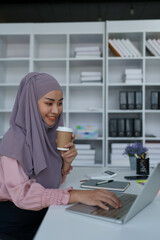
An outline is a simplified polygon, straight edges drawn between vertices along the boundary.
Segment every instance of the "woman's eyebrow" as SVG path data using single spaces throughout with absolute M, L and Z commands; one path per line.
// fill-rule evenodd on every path
M 49 98 L 44 98 L 51 101 L 55 101 L 55 99 Z M 64 99 L 62 98 L 57 101 L 62 101 Z

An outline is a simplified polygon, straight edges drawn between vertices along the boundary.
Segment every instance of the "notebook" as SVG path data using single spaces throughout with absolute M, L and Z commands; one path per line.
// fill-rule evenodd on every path
M 160 188 L 160 163 L 159 163 L 150 175 L 142 190 L 139 195 L 124 193 L 118 193 L 117 195 L 121 200 L 123 205 L 121 208 L 117 209 L 112 208 L 108 211 L 106 211 L 98 207 L 85 205 L 80 203 L 77 203 L 66 209 L 68 211 L 74 213 L 81 214 L 85 216 L 88 216 L 116 223 L 124 224 L 132 218 L 154 200 Z M 125 203 L 123 202 L 126 201 Z
M 103 184 L 102 182 L 104 181 L 97 179 L 91 179 L 81 184 L 81 187 L 84 188 L 101 189 L 111 190 L 116 191 L 124 191 L 129 187 L 130 183 L 131 182 L 121 181 L 117 181 L 109 180 L 107 183 L 105 180 Z

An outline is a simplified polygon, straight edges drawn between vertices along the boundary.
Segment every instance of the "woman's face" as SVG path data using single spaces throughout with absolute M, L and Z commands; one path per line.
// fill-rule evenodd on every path
M 63 94 L 61 90 L 54 90 L 48 93 L 38 100 L 38 104 L 39 110 L 43 120 L 49 126 L 53 126 L 55 122 L 58 117 L 62 112 L 63 108 Z

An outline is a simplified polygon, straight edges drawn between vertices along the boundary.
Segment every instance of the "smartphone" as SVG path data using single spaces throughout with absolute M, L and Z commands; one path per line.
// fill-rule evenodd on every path
M 124 176 L 125 179 L 130 180 L 144 180 L 148 178 L 148 176 L 147 175 L 144 175 L 140 176 Z
M 109 179 L 117 175 L 118 174 L 110 170 L 106 170 L 105 172 L 94 173 L 90 174 L 85 174 L 85 178 L 86 177 L 90 179 L 103 179 L 104 180 Z
M 116 173 L 110 170 L 106 170 L 104 173 L 109 176 L 115 176 L 116 174 Z

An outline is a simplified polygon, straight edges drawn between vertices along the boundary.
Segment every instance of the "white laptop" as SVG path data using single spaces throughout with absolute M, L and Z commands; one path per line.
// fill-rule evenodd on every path
M 70 212 L 84 215 L 92 217 L 101 219 L 112 222 L 119 223 L 125 223 L 133 217 L 144 208 L 153 201 L 157 194 L 160 189 L 160 163 L 159 163 L 150 175 L 142 190 L 139 195 L 123 193 L 120 193 L 116 194 L 120 199 L 122 203 L 123 206 L 119 209 L 115 209 L 111 207 L 109 211 L 107 211 L 95 206 L 89 206 L 84 204 L 78 203 L 75 204 L 67 208 L 66 210 Z

